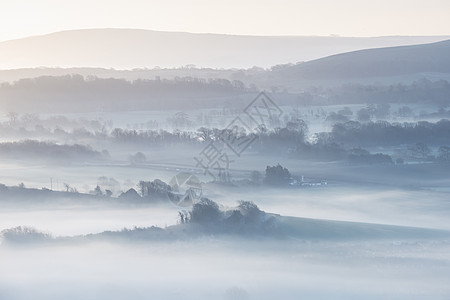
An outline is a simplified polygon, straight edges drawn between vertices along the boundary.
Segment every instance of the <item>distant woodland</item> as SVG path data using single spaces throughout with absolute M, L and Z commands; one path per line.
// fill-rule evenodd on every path
M 202 79 L 187 77 L 170 80 L 166 79 L 142 80 L 127 81 L 123 79 L 88 77 L 84 77 L 80 75 L 68 75 L 64 76 L 46 76 L 30 79 L 22 79 L 12 84 L 4 83 L 0 86 L 0 96 L 2 107 L 10 111 L 33 112 L 70 112 L 107 111 L 173 109 L 184 109 L 196 107 L 215 107 L 218 103 L 223 104 L 223 99 L 257 91 L 248 88 L 240 81 L 230 81 L 226 79 Z
M 45 76 L 29 79 L 22 79 L 12 83 L 1 83 L 0 88 L 0 102 L 4 110 L 34 113 L 47 112 L 125 111 L 175 109 L 179 110 L 223 107 L 225 103 L 230 103 L 234 107 L 243 107 L 248 99 L 254 97 L 258 91 L 258 78 L 246 78 L 244 81 L 214 78 L 209 79 L 188 77 L 176 77 L 172 79 L 141 79 L 130 81 L 122 79 L 75 75 L 66 75 L 62 76 Z M 450 103 L 450 83 L 445 80 L 432 81 L 427 79 L 418 80 L 410 84 L 393 84 L 389 85 L 375 84 L 346 84 L 333 87 L 311 86 L 299 92 L 289 92 L 275 76 L 274 83 L 267 91 L 276 97 L 281 105 L 321 105 L 381 103 L 412 103 L 431 104 L 447 107 Z

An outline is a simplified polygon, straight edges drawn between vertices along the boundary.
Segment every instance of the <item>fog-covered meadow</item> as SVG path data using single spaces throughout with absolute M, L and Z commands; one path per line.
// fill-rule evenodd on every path
M 192 241 L 164 243 L 125 244 L 102 242 L 83 244 L 68 244 L 18 248 L 2 247 L 0 296 L 5 299 L 150 299 L 275 299 L 295 299 L 302 298 L 327 299 L 331 297 L 335 299 L 446 299 L 449 292 L 448 241 L 377 241 L 361 239 L 355 242 L 339 241 L 318 241 L 298 240 L 278 241 L 206 237 Z

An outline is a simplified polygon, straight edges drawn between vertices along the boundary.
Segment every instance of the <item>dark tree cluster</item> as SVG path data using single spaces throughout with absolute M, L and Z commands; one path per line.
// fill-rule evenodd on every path
M 172 188 L 166 183 L 159 179 L 156 179 L 152 181 L 140 181 L 138 185 L 141 196 L 143 199 L 147 199 L 153 201 L 157 200 L 159 201 L 164 200 L 168 200 L 167 196 L 169 194 L 168 193 L 172 192 Z
M 211 200 L 203 197 L 199 202 L 194 204 L 191 211 L 185 211 L 179 212 L 180 224 L 191 224 L 202 227 L 206 232 L 215 233 L 262 233 L 264 234 L 273 232 L 275 229 L 275 218 L 260 210 L 257 205 L 252 202 L 246 201 L 239 201 L 238 206 L 230 209 L 221 209 L 218 204 Z
M 275 186 L 286 186 L 290 184 L 292 180 L 292 176 L 288 169 L 283 167 L 279 164 L 275 166 L 267 166 L 265 171 L 265 175 L 264 182 L 266 185 Z
M 252 147 L 256 148 L 260 151 L 265 152 L 270 152 L 277 151 L 280 149 L 294 148 L 299 145 L 304 143 L 308 132 L 308 127 L 305 121 L 300 119 L 296 119 L 298 120 L 288 121 L 285 127 L 278 127 L 271 130 L 263 131 L 258 133 L 258 139 Z
M 44 233 L 39 231 L 34 228 L 25 226 L 19 226 L 13 228 L 2 230 L 0 234 L 7 243 L 14 243 L 18 244 L 29 243 L 42 242 L 50 240 L 52 238 L 50 234 Z

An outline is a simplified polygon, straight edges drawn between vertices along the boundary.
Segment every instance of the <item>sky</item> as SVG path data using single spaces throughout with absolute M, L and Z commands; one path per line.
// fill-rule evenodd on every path
M 338 1 L 334 0 L 0 0 L 0 41 L 73 29 L 98 28 L 137 28 L 154 30 L 251 35 L 306 35 L 375 36 L 398 35 L 450 35 L 450 0 L 342 0 Z

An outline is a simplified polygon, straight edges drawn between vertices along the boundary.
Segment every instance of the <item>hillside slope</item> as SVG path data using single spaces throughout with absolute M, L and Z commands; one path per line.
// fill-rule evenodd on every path
M 377 77 L 396 76 L 423 73 L 450 73 L 450 40 L 427 44 L 382 48 L 363 50 L 334 55 L 292 66 L 282 68 L 273 72 L 277 78 L 292 78 L 295 80 L 303 79 L 312 80 L 319 80 L 370 77 Z

